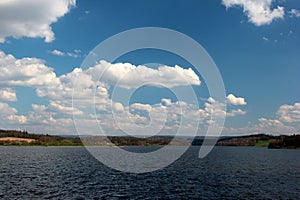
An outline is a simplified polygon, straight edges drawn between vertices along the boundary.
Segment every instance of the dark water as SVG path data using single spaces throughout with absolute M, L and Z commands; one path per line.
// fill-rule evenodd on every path
M 83 147 L 0 147 L 0 199 L 181 199 L 217 199 L 299 199 L 300 195 L 300 150 L 269 150 L 265 148 L 245 147 L 217 147 L 204 159 L 197 159 L 198 147 L 193 147 L 179 160 L 165 169 L 145 174 L 127 174 L 107 168 L 92 157 Z M 153 148 L 151 147 L 132 147 L 137 148 Z

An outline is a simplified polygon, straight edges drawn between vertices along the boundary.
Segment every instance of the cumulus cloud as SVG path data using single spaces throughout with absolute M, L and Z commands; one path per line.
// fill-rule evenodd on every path
M 205 106 L 204 110 L 208 115 L 210 117 L 213 115 L 219 117 L 224 117 L 226 116 L 226 112 L 225 109 L 221 109 L 226 105 L 224 105 L 218 102 L 214 99 L 211 97 L 210 97 L 205 104 Z
M 58 112 L 59 113 L 71 115 L 73 114 L 74 115 L 82 115 L 83 113 L 83 112 L 76 108 L 68 106 L 62 105 L 56 102 L 51 101 L 50 104 L 50 109 L 52 109 Z
M 259 122 L 261 123 L 260 126 L 266 127 L 264 126 L 272 127 L 283 126 L 283 123 L 276 119 L 269 119 L 263 118 L 259 118 Z
M 230 94 L 225 98 L 227 99 L 227 103 L 231 104 L 232 105 L 245 105 L 247 104 L 244 98 L 240 97 L 236 97 L 232 94 Z
M 288 12 L 290 17 L 296 17 L 296 18 L 300 17 L 300 11 L 296 9 L 292 9 Z
M 122 112 L 124 109 L 124 107 L 121 103 L 117 102 L 113 102 L 113 106 L 112 104 L 113 108 L 113 110 L 116 112 Z
M 270 119 L 263 117 L 262 117 L 258 119 L 258 123 L 253 124 L 251 123 L 246 126 L 238 128 L 225 128 L 226 133 L 229 134 L 228 133 L 232 134 L 234 133 L 238 134 L 243 133 L 260 133 L 281 134 L 292 134 L 299 133 L 300 131 L 300 124 L 299 126 L 300 118 L 300 104 L 299 102 L 292 105 L 284 105 L 280 106 L 277 112 L 277 117 L 274 119 Z
M 4 103 L 0 102 L 0 108 L 1 112 L 0 114 L 1 116 L 5 116 L 13 114 L 16 114 L 17 112 L 17 110 L 16 109 L 11 107 L 6 103 Z
M 14 123 L 20 124 L 24 124 L 28 121 L 27 120 L 26 116 L 22 115 L 9 115 L 7 119 Z
M 300 127 L 286 125 L 279 120 L 277 119 L 271 119 L 263 118 L 263 117 L 258 119 L 258 123 L 249 123 L 248 125 L 240 127 L 224 127 L 223 132 L 223 134 L 228 135 L 240 135 L 241 133 L 246 134 L 260 133 L 275 134 L 279 135 L 282 134 L 292 134 L 299 133 L 300 129 Z
M 72 72 L 58 76 L 54 73 L 53 69 L 45 65 L 43 60 L 35 58 L 24 58 L 18 59 L 11 55 L 7 55 L 0 50 L 0 84 L 3 88 L 1 98 L 8 100 L 16 100 L 16 95 L 10 87 L 19 86 L 35 88 L 37 96 L 49 99 L 49 105 L 32 105 L 32 110 L 28 115 L 26 120 L 32 127 L 53 126 L 62 129 L 57 124 L 66 120 L 63 116 L 74 114 L 75 115 L 82 115 L 87 105 L 93 105 L 95 99 L 95 106 L 97 110 L 106 112 L 114 110 L 118 112 L 124 112 L 124 106 L 120 103 L 111 101 L 108 90 L 125 75 L 129 76 L 122 81 L 121 86 L 127 88 L 138 87 L 140 83 L 146 80 L 151 83 L 157 83 L 170 87 L 191 84 L 201 84 L 198 76 L 190 69 L 184 69 L 178 66 L 173 67 L 163 66 L 158 69 L 152 69 L 145 66 L 135 66 L 130 64 L 122 63 L 113 64 L 103 61 L 96 65 L 88 69 L 75 68 Z M 146 122 L 148 118 L 138 115 L 144 112 L 150 112 L 153 106 L 141 104 L 133 104 L 126 110 L 137 112 L 134 114 L 128 114 L 133 121 Z M 155 112 L 151 112 L 155 118 L 160 119 L 162 108 L 156 107 Z M 20 117 L 18 118 L 14 110 L 14 115 L 10 116 L 10 120 L 21 121 L 26 119 Z M 102 73 L 105 69 L 107 72 L 105 78 L 98 81 L 98 73 Z M 161 100 L 170 106 L 171 100 Z M 72 108 L 72 99 L 76 104 L 76 108 Z M 72 91 L 75 85 L 77 90 Z
M 157 86 L 171 87 L 187 85 L 200 85 L 201 82 L 199 78 L 196 74 L 191 68 L 187 69 L 183 69 L 182 67 L 176 65 L 175 67 L 163 66 L 158 67 L 158 69 L 152 69 L 142 65 L 136 66 L 129 63 L 119 63 L 113 64 L 102 60 L 97 65 L 86 70 L 86 73 L 91 75 L 93 78 L 93 80 L 98 80 L 100 74 L 101 76 L 100 81 L 106 82 L 111 85 L 115 85 L 116 84 L 120 87 L 126 88 L 128 89 L 140 87 L 140 86 L 145 84 Z
M 130 108 L 130 109 L 135 110 L 140 110 L 150 112 L 152 108 L 152 106 L 148 104 L 135 103 L 131 105 Z
M 65 53 L 59 50 L 55 50 L 57 49 L 53 50 L 52 49 L 51 54 L 59 56 L 64 56 L 65 54 Z
M 300 124 L 299 126 L 300 118 L 300 104 L 299 102 L 292 105 L 284 105 L 280 106 L 277 112 L 277 117 L 274 119 L 270 119 L 263 117 L 262 117 L 258 119 L 258 123 L 250 123 L 246 126 L 238 128 L 225 128 L 225 132 L 228 134 L 253 133 L 259 133 L 280 134 L 292 134 L 299 133 L 300 131 Z
M 105 61 L 100 61 L 99 64 L 84 70 L 76 67 L 71 73 L 64 74 L 59 77 L 55 77 L 57 83 L 53 82 L 46 87 L 40 87 L 36 90 L 39 97 L 48 97 L 52 99 L 60 100 L 72 97 L 74 85 L 76 89 L 73 96 L 75 98 L 79 98 L 83 99 L 92 97 L 96 94 L 97 100 L 101 101 L 101 99 L 108 98 L 108 89 L 116 84 L 120 87 L 128 89 L 131 89 L 139 87 L 144 83 L 152 84 L 156 86 L 160 86 L 163 85 L 167 87 L 173 87 L 193 84 L 197 85 L 201 84 L 199 78 L 192 69 L 184 69 L 178 66 L 173 67 L 163 66 L 157 69 L 152 69 L 145 66 L 135 66 L 129 63 L 120 63 L 112 64 Z M 100 81 L 98 77 L 102 74 Z
M 15 38 L 28 37 L 34 38 L 39 37 L 45 39 L 45 42 L 49 42 L 53 41 L 55 37 L 52 29 L 51 24 L 55 23 L 59 18 L 63 16 L 70 11 L 70 9 L 76 5 L 76 0 L 45 0 L 41 1 L 31 0 L 15 0 L 11 1 L 10 0 L 6 1 L 0 1 L 0 43 L 5 41 L 6 38 L 11 36 Z
M 1 122 L 0 120 L 0 125 L 5 126 L 7 125 L 5 124 L 25 124 L 27 122 L 27 118 L 26 117 L 22 115 L 18 115 L 17 112 L 18 112 L 16 108 L 11 107 L 6 103 L 4 103 L 0 102 L 0 110 L 1 110 L 0 114 Z
M 71 117 L 64 118 L 59 116 L 59 113 L 48 107 L 49 106 L 32 104 L 32 111 L 30 111 L 27 117 L 27 125 L 22 128 L 37 133 L 46 133 L 55 134 L 59 133 L 74 134 L 75 132 L 73 125 L 73 121 Z
M 32 104 L 32 110 L 25 116 L 19 115 L 16 109 L 11 107 L 7 104 L 1 102 L 1 119 L 5 119 L 7 124 L 22 124 L 24 129 L 32 131 L 53 133 L 57 132 L 64 133 L 72 133 L 74 130 L 71 114 L 87 122 L 86 127 L 98 123 L 92 116 L 92 114 L 99 114 L 101 126 L 109 130 L 115 132 L 120 132 L 120 127 L 124 127 L 134 132 L 139 134 L 143 132 L 140 125 L 154 125 L 157 126 L 147 132 L 163 127 L 168 133 L 179 128 L 180 120 L 185 119 L 185 122 L 181 124 L 186 131 L 191 130 L 199 119 L 201 123 L 209 122 L 212 116 L 222 117 L 227 116 L 232 117 L 246 113 L 240 109 L 232 110 L 227 113 L 221 109 L 226 104 L 221 104 L 212 98 L 207 99 L 203 109 L 199 109 L 199 106 L 182 101 L 171 102 L 171 99 L 163 98 L 159 103 L 152 105 L 148 104 L 136 103 L 126 106 L 112 100 L 110 96 L 109 92 L 119 81 L 120 87 L 127 88 L 132 88 L 139 87 L 142 82 L 157 83 L 168 87 L 172 87 L 192 84 L 199 85 L 200 81 L 199 78 L 192 69 L 184 69 L 178 66 L 173 67 L 165 66 L 155 69 L 149 68 L 145 66 L 137 66 L 127 63 L 120 63 L 112 64 L 105 61 L 101 61 L 96 65 L 86 69 L 75 68 L 72 72 L 56 76 L 52 68 L 46 66 L 42 60 L 35 58 L 24 58 L 18 59 L 11 55 L 7 55 L 0 51 L 0 85 L 2 88 L 0 91 L 0 98 L 4 101 L 13 101 L 17 100 L 16 93 L 12 88 L 16 86 L 30 87 L 36 89 L 37 96 L 48 100 L 50 104 L 44 105 L 40 105 Z M 243 98 L 229 95 L 228 97 L 233 105 L 242 105 L 247 104 Z M 112 111 L 118 113 L 115 119 L 122 124 L 115 124 Z M 103 73 L 104 78 L 99 80 L 99 73 Z M 89 113 L 89 106 L 92 106 L 93 113 Z M 85 129 L 85 131 L 93 132 L 96 130 L 89 130 Z M 74 102 L 75 107 L 71 107 Z M 74 92 L 74 86 L 77 86 Z
M 53 116 L 55 114 L 52 112 L 48 111 L 48 107 L 44 105 L 40 105 L 32 104 L 32 111 L 29 112 L 29 118 L 28 116 L 29 121 L 32 126 L 44 124 L 54 124 L 55 122 L 55 120 Z
M 276 119 L 259 118 L 259 124 L 255 125 L 254 128 L 256 128 L 257 131 L 271 133 L 287 134 L 288 133 L 295 133 L 296 131 L 295 127 L 290 126 L 283 124 L 280 120 Z
M 206 126 L 211 124 L 218 125 L 218 122 L 212 120 L 212 116 L 215 119 L 222 117 L 234 117 L 240 115 L 245 115 L 247 112 L 240 109 L 234 109 L 227 112 L 224 109 L 225 104 L 220 103 L 214 99 L 210 97 L 206 101 L 203 108 L 199 108 L 199 106 L 182 101 L 173 102 L 169 99 L 163 98 L 160 103 L 152 105 L 149 104 L 135 103 L 127 107 L 122 110 L 122 114 L 114 116 L 114 120 L 111 119 L 112 117 L 103 116 L 103 114 L 100 115 L 101 120 L 100 124 L 107 127 L 111 126 L 116 127 L 121 127 L 125 129 L 129 132 L 136 134 L 141 134 L 142 129 L 138 129 L 135 124 L 147 126 L 152 125 L 151 130 L 146 130 L 149 132 L 159 129 L 164 126 L 164 130 L 176 131 L 179 126 L 184 130 L 193 130 L 193 127 L 197 126 L 198 121 L 201 125 L 203 131 Z M 118 122 L 118 126 L 112 124 L 116 121 Z M 115 129 L 117 132 L 118 128 Z
M 74 53 L 70 52 L 65 52 L 55 49 L 49 52 L 52 54 L 58 56 L 66 56 L 76 58 L 78 58 L 80 53 L 81 53 L 81 51 L 77 49 L 74 50 Z
M 0 100 L 5 101 L 17 101 L 17 99 L 16 92 L 10 88 L 2 88 L 4 89 L 0 89 Z
M 299 102 L 292 105 L 284 105 L 280 106 L 280 107 L 277 113 L 282 121 L 287 122 L 300 122 L 300 104 Z
M 162 98 L 161 100 L 161 104 L 164 106 L 170 106 L 172 103 L 171 99 Z
M 204 111 L 208 114 L 205 116 L 210 116 L 214 115 L 218 117 L 226 117 L 224 116 L 230 117 L 234 117 L 240 115 L 245 115 L 246 113 L 246 111 L 239 109 L 233 109 L 226 111 L 224 110 L 225 105 L 215 100 L 214 98 L 210 97 L 206 100 L 208 101 L 204 104 L 205 106 Z M 231 94 L 230 93 L 227 97 L 227 103 L 228 103 L 234 106 L 245 105 L 246 105 L 245 99 L 240 97 L 238 98 Z
M 17 59 L 11 55 L 6 55 L 4 52 L 0 51 L 0 85 L 5 86 L 39 86 L 51 84 L 57 84 L 58 80 L 52 68 L 47 67 L 42 60 L 34 58 L 27 58 Z
M 278 6 L 272 10 L 271 8 L 272 0 L 222 0 L 223 5 L 225 5 L 227 9 L 235 6 L 239 6 L 243 8 L 243 11 L 247 16 L 250 22 L 256 25 L 256 26 L 260 26 L 270 24 L 273 20 L 278 19 L 283 19 L 284 17 L 284 7 Z
M 227 116 L 232 117 L 238 116 L 239 115 L 245 115 L 246 113 L 247 112 L 240 109 L 236 109 L 238 110 L 233 110 L 227 113 Z

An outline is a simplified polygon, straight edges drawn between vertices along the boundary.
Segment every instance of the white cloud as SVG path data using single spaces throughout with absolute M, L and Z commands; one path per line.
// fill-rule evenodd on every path
M 32 105 L 33 110 L 39 113 L 45 112 L 47 108 L 45 105 L 41 105 L 33 104 Z
M 74 52 L 78 54 L 80 54 L 82 51 L 78 49 L 75 49 Z
M 7 103 L 4 103 L 0 102 L 0 108 L 1 112 L 0 113 L 0 117 L 1 119 L 0 124 L 2 127 L 6 127 L 9 124 L 15 124 L 13 125 L 23 124 L 27 122 L 27 118 L 25 116 L 21 115 L 17 115 L 17 109 L 15 108 L 10 107 Z
M 262 39 L 267 42 L 268 40 L 269 42 L 269 38 L 265 37 L 262 38 Z
M 223 132 L 230 135 L 234 134 L 238 134 L 242 133 L 246 134 L 257 133 L 280 134 L 299 134 L 300 132 L 300 103 L 296 103 L 293 105 L 281 105 L 277 112 L 278 117 L 274 119 L 270 119 L 262 117 L 258 119 L 258 123 L 250 123 L 246 126 L 238 128 L 230 128 L 226 127 Z
M 150 110 L 151 112 L 152 106 L 148 104 L 135 103 L 131 105 L 130 108 L 132 110 L 138 110 L 147 111 L 149 114 Z
M 29 112 L 28 120 L 29 120 L 31 126 L 34 126 L 44 124 L 54 124 L 55 122 L 55 120 L 53 116 L 55 114 L 52 112 L 48 111 L 48 107 L 44 105 L 40 105 L 32 104 L 32 107 L 33 111 Z
M 266 127 L 264 126 L 272 127 L 283 126 L 283 123 L 276 119 L 269 119 L 263 118 L 259 118 L 259 122 L 261 123 L 260 126 Z
M 39 105 L 33 104 L 32 107 L 32 111 L 29 112 L 27 119 L 27 125 L 22 128 L 32 132 L 39 133 L 44 133 L 55 134 L 59 133 L 72 134 L 76 133 L 73 126 L 73 121 L 71 117 L 65 118 L 59 117 L 57 112 L 56 114 L 55 111 L 51 111 L 52 108 L 50 108 L 44 105 Z
M 234 105 L 245 105 L 247 104 L 244 98 L 240 97 L 236 97 L 232 94 L 230 94 L 225 98 L 227 99 L 227 103 Z
M 27 121 L 27 117 L 23 115 L 18 116 L 20 115 L 10 115 L 9 117 L 8 115 L 8 120 L 12 121 L 14 123 L 21 124 L 25 124 Z
M 91 76 L 87 74 L 81 69 L 76 68 L 71 72 L 67 74 L 64 74 L 57 78 L 59 83 L 60 84 L 50 84 L 45 87 L 37 87 L 36 93 L 40 97 L 47 98 L 54 102 L 66 107 L 72 107 L 72 99 L 76 108 L 84 108 L 88 105 L 94 105 L 94 97 L 95 99 L 95 106 L 98 110 L 102 110 L 104 111 L 111 108 L 111 101 L 109 97 L 108 88 L 106 88 L 104 84 L 100 83 L 97 84 L 93 81 Z M 76 90 L 73 90 L 74 85 L 76 85 Z
M 0 102 L 0 111 L 1 109 L 0 115 L 1 117 L 9 115 L 16 114 L 17 112 L 17 110 L 16 109 L 11 107 L 6 103 L 4 103 Z
M 292 134 L 299 133 L 300 129 L 300 127 L 293 126 L 289 126 L 284 124 L 280 121 L 277 119 L 258 118 L 258 123 L 251 123 L 245 126 L 239 127 L 224 127 L 222 135 L 237 135 L 246 134 L 263 133 L 276 135 L 287 134 Z
M 228 8 L 236 6 L 239 6 L 243 8 L 243 12 L 246 14 L 250 22 L 256 25 L 256 26 L 260 26 L 269 24 L 275 19 L 283 19 L 284 17 L 284 7 L 278 6 L 275 9 L 271 10 L 271 8 L 272 0 L 222 0 L 222 3 Z
M 82 115 L 83 113 L 83 112 L 76 108 L 63 105 L 60 104 L 56 102 L 52 101 L 50 103 L 50 109 L 54 109 L 53 110 L 58 112 L 59 113 L 70 115 Z
M 5 101 L 17 101 L 17 99 L 16 92 L 10 88 L 2 88 L 4 89 L 0 89 L 0 100 Z
M 172 103 L 171 99 L 162 98 L 161 100 L 161 104 L 164 106 L 170 106 Z
M 72 7 L 76 5 L 76 0 L 45 0 L 41 1 L 33 0 L 13 0 L 9 1 L 0 1 L 0 43 L 5 41 L 6 38 L 11 36 L 15 38 L 28 37 L 34 38 L 39 37 L 45 39 L 45 42 L 49 42 L 53 41 L 55 37 L 52 29 L 51 24 L 55 23 L 58 19 L 68 13 Z
M 65 54 L 70 57 L 76 58 L 80 56 L 74 53 L 68 52 Z
M 124 106 L 120 103 L 119 102 L 115 102 L 114 101 L 113 106 L 114 111 L 118 112 L 122 112 L 124 110 Z
M 27 58 L 17 59 L 11 55 L 6 55 L 4 52 L 0 51 L 0 86 L 39 86 L 51 84 L 57 84 L 58 80 L 55 73 L 54 73 L 52 68 L 47 67 L 42 60 L 34 58 Z
M 200 79 L 192 69 L 184 69 L 176 65 L 175 67 L 161 66 L 156 69 L 149 68 L 145 66 L 136 66 L 129 63 L 119 63 L 113 64 L 102 60 L 97 65 L 86 70 L 86 74 L 90 74 L 93 78 L 93 80 L 98 80 L 100 74 L 102 75 L 100 81 L 105 82 L 111 85 L 119 84 L 117 86 L 129 89 L 139 87 L 145 84 L 158 86 L 171 87 L 187 85 L 200 85 Z
M 74 98 L 79 98 L 84 99 L 93 97 L 95 92 L 98 100 L 108 99 L 108 89 L 116 84 L 120 87 L 127 88 L 136 88 L 141 86 L 145 82 L 149 84 L 158 84 L 158 86 L 163 85 L 167 87 L 172 87 L 192 84 L 197 85 L 201 84 L 199 78 L 192 69 L 184 69 L 178 66 L 173 67 L 163 66 L 157 69 L 152 69 L 145 66 L 137 66 L 127 63 L 122 63 L 112 64 L 102 60 L 100 63 L 85 70 L 76 68 L 71 72 L 55 78 L 57 82 L 49 83 L 47 87 L 37 87 L 37 93 L 39 97 L 48 97 L 52 99 L 61 100 L 68 98 L 72 98 L 74 84 L 76 87 Z M 100 74 L 102 74 L 102 78 L 98 80 Z M 97 85 L 96 92 L 94 91 Z
M 240 109 L 236 109 L 238 110 L 233 110 L 227 113 L 227 116 L 230 117 L 234 117 L 240 115 L 245 115 L 246 113 L 247 112 Z
M 205 102 L 205 107 L 204 109 L 207 114 L 206 116 L 210 116 L 214 115 L 218 117 L 221 117 L 226 115 L 228 117 L 234 117 L 240 115 L 245 115 L 246 113 L 247 112 L 240 109 L 234 109 L 226 111 L 225 110 L 224 108 L 225 104 L 223 104 L 217 101 L 211 97 L 210 96 L 207 100 L 206 104 Z M 227 103 L 228 103 L 234 106 L 245 105 L 246 105 L 245 99 L 240 97 L 238 98 L 231 94 L 230 93 L 227 97 Z
M 234 117 L 240 115 L 245 115 L 247 112 L 240 109 L 231 110 L 226 113 L 226 111 L 222 109 L 225 105 L 218 102 L 210 97 L 206 102 L 203 109 L 199 109 L 198 106 L 182 101 L 173 102 L 169 99 L 162 99 L 162 103 L 151 105 L 149 104 L 135 103 L 123 109 L 121 115 L 115 115 L 113 121 L 111 116 L 102 114 L 97 117 L 99 117 L 101 126 L 106 126 L 106 128 L 113 127 L 114 131 L 120 132 L 118 127 L 122 127 L 123 129 L 128 130 L 135 135 L 145 134 L 137 125 L 142 125 L 149 135 L 153 130 L 159 130 L 163 127 L 164 131 L 169 130 L 174 134 L 179 127 L 183 130 L 193 130 L 193 127 L 197 126 L 198 121 L 201 125 L 201 131 L 205 130 L 209 124 L 219 125 L 217 121 L 213 121 L 212 118 L 214 115 L 215 119 L 226 116 L 229 117 Z M 150 124 L 152 128 L 146 127 Z M 114 123 L 117 121 L 117 125 Z
M 140 125 L 149 125 L 150 121 L 153 128 L 159 130 L 163 126 L 165 131 L 177 131 L 181 119 L 185 119 L 185 122 L 181 124 L 186 131 L 191 130 L 199 119 L 204 126 L 206 120 L 208 123 L 212 116 L 222 117 L 226 115 L 225 111 L 220 108 L 225 105 L 219 103 L 212 98 L 208 99 L 203 109 L 199 109 L 199 107 L 182 101 L 173 102 L 169 99 L 163 98 L 160 103 L 154 105 L 137 103 L 128 106 L 124 106 L 120 103 L 112 100 L 109 93 L 110 90 L 119 79 L 124 79 L 120 85 L 125 88 L 132 88 L 140 86 L 139 84 L 145 81 L 166 85 L 170 87 L 191 84 L 200 84 L 199 77 L 190 69 L 184 69 L 178 66 L 173 67 L 163 66 L 157 69 L 149 68 L 145 66 L 136 66 L 126 63 L 111 64 L 104 61 L 88 69 L 82 69 L 76 68 L 71 72 L 57 77 L 53 70 L 44 64 L 42 60 L 34 58 L 25 58 L 17 59 L 11 55 L 7 55 L 0 51 L 0 86 L 3 86 L 2 93 L 2 100 L 16 100 L 16 93 L 9 87 L 20 86 L 35 88 L 37 96 L 45 98 L 49 101 L 49 105 L 32 105 L 32 110 L 25 116 L 17 114 L 17 110 L 11 107 L 7 104 L 2 103 L 0 108 L 2 112 L 1 119 L 6 119 L 1 123 L 14 124 L 19 124 L 22 128 L 33 132 L 60 133 L 73 133 L 74 129 L 71 116 L 73 113 L 77 117 L 87 122 L 85 131 L 92 132 L 96 130 L 88 130 L 92 124 L 97 124 L 97 121 L 89 114 L 94 114 L 94 107 L 100 118 L 100 122 L 107 130 L 115 132 L 120 132 L 119 126 L 131 130 L 139 135 L 142 131 Z M 227 115 L 232 117 L 246 113 L 241 109 L 229 111 Z M 245 101 L 232 95 L 234 100 L 232 100 L 233 104 L 240 105 L 244 105 Z M 103 72 L 106 68 L 108 72 L 103 80 L 98 81 L 99 73 Z M 115 123 L 112 117 L 112 111 L 116 111 L 117 115 L 116 119 L 121 123 L 120 125 Z M 89 106 L 92 106 L 93 113 L 89 113 Z M 72 107 L 72 99 L 75 104 L 75 108 Z M 73 91 L 74 84 L 78 87 Z M 131 78 L 124 78 L 123 75 Z M 153 129 L 147 131 L 150 133 Z
M 52 49 L 51 54 L 59 56 L 64 56 L 65 54 L 65 53 L 59 50 L 55 50 L 57 49 L 53 50 Z
M 300 102 L 299 102 L 292 105 L 284 105 L 280 106 L 280 107 L 277 113 L 282 121 L 287 122 L 300 122 Z
M 295 133 L 296 131 L 296 129 L 295 128 L 291 126 L 287 126 L 277 119 L 273 119 L 259 118 L 259 124 L 255 126 L 256 130 L 261 132 L 274 133 L 286 134 L 287 133 Z
M 70 52 L 65 52 L 55 49 L 49 52 L 52 54 L 58 56 L 66 56 L 76 58 L 78 58 L 80 53 L 81 53 L 81 51 L 76 49 L 75 48 L 74 53 Z
M 212 115 L 219 117 L 225 117 L 226 115 L 226 111 L 223 109 L 221 109 L 225 106 L 222 104 L 221 104 L 213 99 L 213 98 L 210 97 L 208 102 L 206 104 L 205 102 L 205 107 L 204 109 L 206 113 L 207 113 L 209 117 L 214 116 Z
M 300 17 L 300 11 L 296 9 L 292 9 L 288 12 L 290 17 L 296 17 L 296 18 Z
M 157 76 L 160 84 L 171 86 L 177 86 L 189 84 L 201 84 L 198 76 L 190 69 L 184 69 L 178 66 L 174 67 L 163 66 L 161 69 L 153 69 L 142 66 L 136 66 L 129 64 L 112 64 L 102 61 L 97 65 L 86 70 L 76 68 L 71 72 L 57 77 L 53 70 L 45 65 L 42 60 L 34 58 L 25 58 L 17 59 L 11 55 L 6 55 L 4 52 L 0 52 L 0 86 L 8 87 L 17 86 L 31 87 L 35 89 L 39 97 L 47 98 L 50 103 L 44 106 L 32 105 L 32 111 L 30 111 L 27 117 L 28 126 L 32 126 L 29 130 L 41 130 L 43 125 L 49 130 L 47 127 L 53 126 L 57 130 L 66 129 L 56 124 L 67 119 L 61 117 L 67 115 L 75 114 L 76 115 L 82 115 L 85 108 L 89 105 L 93 105 L 95 96 L 95 107 L 99 110 L 104 111 L 103 117 L 107 117 L 105 113 L 113 109 L 118 112 L 124 112 L 124 108 L 122 104 L 114 102 L 110 99 L 108 91 L 122 76 L 122 71 L 127 73 L 126 75 L 132 77 L 122 82 L 122 87 L 138 87 L 141 82 L 145 80 L 154 83 L 157 83 Z M 149 120 L 145 117 L 139 115 L 141 110 L 148 112 L 152 109 L 152 105 L 135 104 L 130 106 L 130 109 L 138 110 L 136 114 L 129 114 L 130 119 L 135 122 L 144 123 Z M 97 74 L 109 66 L 109 76 L 99 82 Z M 157 107 L 152 114 L 157 122 L 162 116 L 162 109 Z M 76 108 L 72 108 L 72 98 L 76 103 Z M 16 116 L 9 118 L 12 120 L 17 120 Z M 74 84 L 78 90 L 73 91 Z M 22 117 L 19 117 L 19 121 L 22 121 Z M 184 104 L 182 101 L 178 105 Z M 107 121 L 108 125 L 112 122 Z

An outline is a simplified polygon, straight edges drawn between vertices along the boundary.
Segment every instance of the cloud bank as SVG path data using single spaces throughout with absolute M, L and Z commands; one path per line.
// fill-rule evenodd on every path
M 92 134 L 94 130 L 89 130 L 92 124 L 98 125 L 94 115 L 85 115 L 87 105 L 95 105 L 96 113 L 101 124 L 107 130 L 114 133 L 120 132 L 119 127 L 113 123 L 112 112 L 119 113 L 116 117 L 120 126 L 140 133 L 141 127 L 149 125 L 150 117 L 154 118 L 158 129 L 164 123 L 164 133 L 174 133 L 180 125 L 188 133 L 198 119 L 204 132 L 206 126 L 216 123 L 210 118 L 214 116 L 221 117 L 234 117 L 247 114 L 245 110 L 238 107 L 247 105 L 245 98 L 229 94 L 226 98 L 226 102 L 229 106 L 226 112 L 221 109 L 224 105 L 210 97 L 199 107 L 184 101 L 173 102 L 167 98 L 162 98 L 158 104 L 149 104 L 135 103 L 127 106 L 110 98 L 110 89 L 117 84 L 125 89 L 139 87 L 142 82 L 146 80 L 150 83 L 155 83 L 169 87 L 183 86 L 189 84 L 199 85 L 201 81 L 192 69 L 185 69 L 179 66 L 172 67 L 168 66 L 162 66 L 156 69 L 149 68 L 145 66 L 136 66 L 129 63 L 111 63 L 103 61 L 87 69 L 76 68 L 71 72 L 58 76 L 51 67 L 45 65 L 43 60 L 35 58 L 18 58 L 0 51 L 0 104 L 1 128 L 22 128 L 32 132 L 55 133 L 75 133 L 72 119 L 72 115 L 82 117 L 87 133 Z M 289 124 L 300 123 L 300 103 L 298 102 L 293 105 L 284 105 L 280 106 L 277 113 L 278 117 L 274 119 L 268 119 L 264 117 L 260 117 L 257 124 L 240 128 L 224 128 L 228 134 L 239 133 L 267 132 L 272 133 L 294 133 L 300 130 L 300 126 Z M 9 103 L 18 101 L 16 87 L 29 87 L 35 89 L 38 97 L 46 99 L 49 103 L 44 105 L 31 104 L 32 108 L 27 114 L 20 114 L 16 108 L 12 107 Z M 78 103 L 76 108 L 72 107 L 72 98 Z M 80 89 L 73 94 L 74 83 Z M 103 79 L 98 80 L 100 74 L 105 75 Z M 179 124 L 181 119 L 185 119 L 185 123 Z
M 0 89 L 0 101 L 17 101 L 17 99 L 16 92 L 10 88 L 2 88 L 4 89 Z

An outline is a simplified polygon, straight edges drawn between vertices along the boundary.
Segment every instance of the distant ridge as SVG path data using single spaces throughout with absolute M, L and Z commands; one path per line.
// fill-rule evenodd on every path
M 82 145 L 82 143 L 80 139 L 75 137 L 66 137 L 49 135 L 28 133 L 27 131 L 7 130 L 0 130 L 0 138 L 10 138 L 9 140 L 5 140 L 5 139 L 0 140 L 0 145 L 32 145 L 53 146 L 77 146 Z M 31 140 L 21 140 L 22 138 L 25 139 L 33 139 Z M 15 140 L 11 139 L 13 138 L 17 138 Z
M 205 137 L 201 136 L 198 136 L 194 138 L 188 137 L 184 137 L 174 140 L 172 136 L 156 136 L 145 138 L 141 138 L 126 136 L 85 136 L 80 139 L 79 136 L 74 135 L 62 136 L 27 133 L 27 131 L 7 130 L 0 130 L 0 145 L 32 145 L 55 146 L 83 146 L 83 142 L 85 145 L 100 146 L 108 146 L 112 145 L 121 146 L 153 146 L 168 145 L 168 144 L 180 146 L 190 146 L 188 145 L 198 146 L 202 145 Z M 240 136 L 228 136 L 219 138 L 207 137 L 206 140 L 208 145 L 215 145 L 215 141 L 217 140 L 216 146 L 262 146 L 270 148 L 285 148 L 296 149 L 300 148 L 300 135 L 295 135 L 287 136 L 285 135 L 275 136 L 262 133 L 260 134 L 256 134 Z
M 292 136 L 283 135 L 277 136 L 269 135 L 261 133 L 262 134 L 257 134 L 241 136 L 228 137 L 220 139 L 217 144 L 219 146 L 266 146 L 269 148 L 286 148 L 295 149 L 300 148 L 300 135 L 290 135 Z

